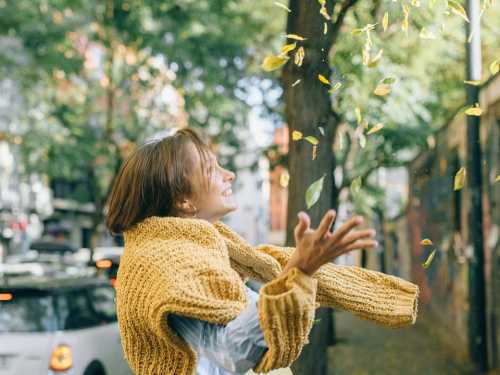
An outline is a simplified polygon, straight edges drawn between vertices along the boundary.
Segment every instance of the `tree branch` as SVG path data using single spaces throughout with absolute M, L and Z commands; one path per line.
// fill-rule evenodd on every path
M 342 5 L 335 22 L 333 25 L 332 30 L 330 43 L 330 47 L 334 45 L 339 35 L 340 29 L 342 27 L 344 20 L 345 17 L 350 8 L 351 8 L 356 4 L 358 0 L 346 0 Z

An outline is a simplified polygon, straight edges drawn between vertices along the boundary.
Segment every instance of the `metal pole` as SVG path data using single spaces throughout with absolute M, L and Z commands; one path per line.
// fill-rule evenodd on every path
M 467 116 L 467 179 L 471 197 L 471 203 L 469 215 L 469 231 L 473 249 L 473 254 L 469 266 L 469 347 L 471 359 L 482 373 L 486 372 L 488 368 L 487 337 L 486 332 L 486 304 L 484 258 L 483 220 L 482 199 L 482 175 L 480 133 L 480 116 Z M 481 80 L 481 52 L 480 29 L 480 0 L 467 0 L 467 12 L 470 22 L 466 24 L 466 62 L 466 74 L 467 80 Z M 479 86 L 466 85 L 468 106 L 479 102 Z

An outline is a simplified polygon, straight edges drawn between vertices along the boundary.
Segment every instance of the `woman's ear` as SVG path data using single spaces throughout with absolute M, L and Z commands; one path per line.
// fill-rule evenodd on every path
M 191 201 L 187 199 L 180 199 L 182 200 L 175 202 L 176 211 L 182 216 L 194 217 L 196 216 L 198 211 L 197 209 Z

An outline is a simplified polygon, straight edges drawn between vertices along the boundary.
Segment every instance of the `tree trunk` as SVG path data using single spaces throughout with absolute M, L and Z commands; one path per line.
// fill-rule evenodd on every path
M 282 73 L 282 85 L 284 90 L 285 114 L 290 133 L 296 129 L 305 135 L 312 135 L 319 139 L 316 159 L 312 161 L 312 145 L 306 141 L 291 141 L 289 151 L 289 170 L 290 174 L 287 225 L 287 245 L 294 245 L 293 231 L 297 221 L 297 213 L 302 210 L 306 210 L 305 193 L 309 185 L 324 175 L 324 184 L 322 193 L 318 201 L 308 212 L 311 218 L 311 226 L 316 227 L 327 209 L 337 207 L 337 192 L 334 179 L 335 160 L 332 149 L 336 127 L 335 119 L 332 112 L 329 92 L 329 87 L 318 80 L 318 73 L 329 78 L 331 70 L 327 60 L 332 40 L 330 34 L 323 35 L 324 18 L 319 14 L 320 7 L 318 1 L 309 1 L 291 0 L 287 26 L 287 34 L 297 34 L 308 39 L 303 42 L 298 42 L 298 46 L 303 45 L 305 50 L 305 57 L 301 68 L 294 64 L 293 58 L 285 66 Z M 315 324 L 310 335 L 310 343 L 304 349 L 300 357 L 292 367 L 294 374 L 327 374 L 327 347 L 330 342 L 333 331 L 330 309 L 319 309 L 316 316 L 320 321 Z M 329 14 L 332 13 L 333 3 L 329 2 Z M 318 127 L 324 128 L 324 135 L 319 131 Z M 300 79 L 300 83 L 292 87 L 293 83 Z

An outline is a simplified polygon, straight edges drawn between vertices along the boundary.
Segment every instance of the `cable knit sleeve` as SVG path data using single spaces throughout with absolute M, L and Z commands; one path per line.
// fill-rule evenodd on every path
M 263 286 L 260 291 L 260 297 L 258 306 L 260 322 L 268 348 L 261 361 L 255 368 L 255 372 L 267 372 L 274 369 L 287 367 L 297 359 L 303 347 L 308 341 L 308 336 L 312 326 L 314 318 L 317 281 L 297 269 L 293 268 L 279 277 Z
M 317 302 L 322 306 L 336 308 L 349 311 L 360 317 L 374 322 L 378 324 L 394 328 L 407 326 L 412 324 L 416 321 L 419 290 L 417 285 L 400 278 L 375 271 L 353 266 L 342 266 L 331 263 L 323 266 L 313 276 L 318 282 Z M 261 245 L 256 249 L 274 257 L 283 267 L 288 261 L 294 249 L 290 247 L 281 247 L 270 245 Z

